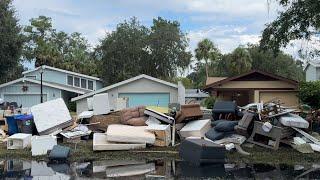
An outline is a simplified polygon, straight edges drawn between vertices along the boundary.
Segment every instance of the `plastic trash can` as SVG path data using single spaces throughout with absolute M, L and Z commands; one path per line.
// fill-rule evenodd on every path
M 13 117 L 17 120 L 16 121 L 18 127 L 18 131 L 21 133 L 32 134 L 33 130 L 33 117 L 30 113 L 29 115 L 16 115 Z
M 16 120 L 14 117 L 15 116 L 5 116 L 8 126 L 8 134 L 11 135 L 18 133 L 18 128 Z

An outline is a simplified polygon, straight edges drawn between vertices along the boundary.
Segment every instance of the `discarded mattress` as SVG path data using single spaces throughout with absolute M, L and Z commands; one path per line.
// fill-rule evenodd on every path
M 192 121 L 188 123 L 180 130 L 180 134 L 181 136 L 186 138 L 187 137 L 204 137 L 206 132 L 210 130 L 209 129 L 212 127 L 210 126 L 211 120 L 209 119 L 205 120 L 202 120 Z
M 137 149 L 141 149 L 146 148 L 146 144 L 136 144 L 120 143 L 108 142 L 107 139 L 107 135 L 104 133 L 95 133 L 93 136 L 93 151 L 97 151 L 112 150 L 124 150 Z
M 93 106 L 93 114 L 95 115 L 108 114 L 110 112 L 110 108 L 109 101 L 108 93 L 104 93 L 100 94 L 97 94 L 93 96 L 92 104 Z
M 38 132 L 41 135 L 45 135 L 55 131 L 69 126 L 73 124 L 73 122 L 68 109 L 62 98 L 59 98 L 54 100 L 39 104 L 31 107 L 31 111 L 34 117 L 34 122 Z
M 282 125 L 291 127 L 302 128 L 308 128 L 309 126 L 309 124 L 306 120 L 299 116 L 291 113 L 289 113 L 280 117 L 279 118 L 280 121 Z
M 224 162 L 225 160 L 225 156 L 226 150 L 224 146 L 222 145 L 216 144 L 206 140 L 202 139 L 189 139 L 189 138 L 181 142 L 179 151 L 180 157 L 184 160 L 192 163 L 197 165 L 211 163 L 215 163 Z
M 124 125 L 112 124 L 114 125 L 109 125 L 106 133 L 107 135 L 107 141 L 114 142 L 133 143 L 141 143 L 154 144 L 155 142 L 155 137 L 154 133 L 147 131 L 146 128 L 148 126 L 132 126 Z
M 173 124 L 174 120 L 174 118 L 166 115 L 162 113 L 146 108 L 146 111 L 145 109 L 144 114 L 154 117 L 159 120 L 170 124 Z
M 147 164 L 127 165 L 111 167 L 107 167 L 106 170 L 106 176 L 109 177 L 120 177 L 133 176 L 145 174 L 152 171 L 155 171 L 155 164 L 153 163 L 149 163 Z

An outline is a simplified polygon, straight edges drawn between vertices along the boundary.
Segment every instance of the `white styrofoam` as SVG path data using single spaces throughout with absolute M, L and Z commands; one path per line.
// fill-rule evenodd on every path
M 31 107 L 31 111 L 34 118 L 34 122 L 37 129 L 40 135 L 44 135 L 48 134 L 53 131 L 67 127 L 72 123 L 72 119 L 70 115 L 69 111 L 65 103 L 62 98 L 58 98 L 58 99 L 53 100 L 42 103 Z
M 32 156 L 46 155 L 48 151 L 48 150 L 52 150 L 53 146 L 56 145 L 57 145 L 57 140 L 56 136 L 45 135 L 43 136 L 33 136 L 31 140 L 31 146 Z
M 183 137 L 191 137 L 189 136 L 196 137 L 204 137 L 206 132 L 211 128 L 211 120 L 209 119 L 205 119 L 207 120 L 200 120 L 192 121 L 186 124 L 180 131 L 180 135 Z
M 288 114 L 281 116 L 279 119 L 282 125 L 283 124 L 285 126 L 300 128 L 308 128 L 309 126 L 309 124 L 306 120 L 299 116 L 291 113 L 288 113 Z
M 110 107 L 109 102 L 108 93 L 103 93 L 101 94 L 97 94 L 93 96 L 93 103 L 92 101 L 93 107 L 93 114 L 95 115 L 108 114 L 110 111 Z
M 111 142 L 115 142 L 132 143 L 141 143 L 154 144 L 155 140 L 155 136 L 154 133 L 147 131 L 146 128 L 148 126 L 134 126 L 115 124 L 113 124 L 108 126 L 106 134 L 107 134 L 107 140 Z
M 16 134 L 15 134 L 7 138 L 8 142 L 7 140 L 7 149 L 23 149 L 27 147 L 30 147 L 31 141 L 31 139 L 32 135 L 30 134 L 18 133 Z
M 78 115 L 78 119 L 91 118 L 93 115 L 93 111 L 84 111 Z
M 87 102 L 88 110 L 93 110 L 93 98 L 91 97 L 92 98 L 87 98 Z
M 104 133 L 94 133 L 93 138 L 93 151 L 113 150 L 124 150 L 137 149 L 141 149 L 146 148 L 146 144 L 136 144 L 116 143 L 112 143 L 107 141 L 107 135 Z

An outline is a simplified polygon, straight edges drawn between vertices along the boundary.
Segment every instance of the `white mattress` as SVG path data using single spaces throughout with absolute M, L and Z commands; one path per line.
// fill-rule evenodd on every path
M 31 112 L 34 118 L 34 122 L 37 129 L 40 135 L 48 134 L 53 131 L 58 129 L 67 127 L 72 123 L 72 119 L 70 115 L 69 111 L 62 98 L 58 98 L 58 99 L 53 100 L 42 103 L 31 107 Z
M 211 128 L 211 120 L 209 119 L 205 119 L 207 120 L 200 120 L 192 121 L 186 124 L 180 131 L 180 135 L 183 137 L 204 137 L 206 132 Z
M 107 135 L 107 140 L 111 142 L 115 142 L 132 143 L 141 143 L 154 144 L 155 140 L 155 134 L 146 130 L 146 126 L 131 126 L 127 125 L 113 124 L 114 125 L 109 125 L 106 133 Z
M 291 127 L 302 128 L 307 128 L 309 127 L 309 123 L 304 119 L 301 117 L 297 115 L 289 113 L 289 114 L 284 115 L 279 118 L 280 121 L 282 125 Z
M 116 143 L 108 142 L 107 139 L 107 135 L 104 133 L 95 133 L 93 136 L 93 150 L 95 151 L 112 150 L 124 150 L 137 149 L 141 149 L 146 148 L 146 144 L 136 144 L 120 143 Z

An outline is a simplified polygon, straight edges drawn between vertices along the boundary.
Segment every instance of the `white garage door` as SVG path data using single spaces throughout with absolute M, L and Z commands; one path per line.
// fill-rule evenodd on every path
M 11 102 L 17 102 L 18 106 L 22 105 L 24 107 L 30 107 L 32 106 L 40 103 L 40 94 L 4 94 L 4 101 Z M 47 95 L 45 94 L 43 94 L 43 100 L 44 102 L 47 101 Z

